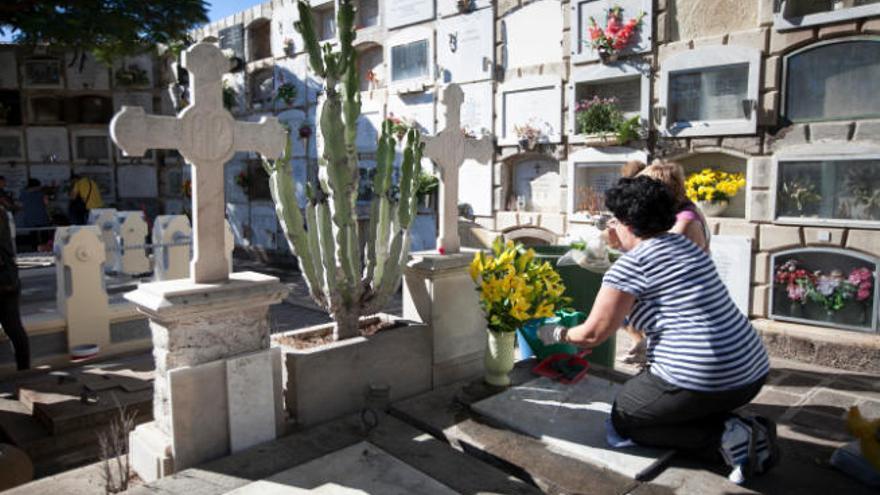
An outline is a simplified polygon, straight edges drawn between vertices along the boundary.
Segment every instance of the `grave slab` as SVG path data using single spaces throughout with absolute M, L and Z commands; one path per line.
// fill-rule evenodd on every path
M 599 465 L 633 478 L 648 470 L 672 451 L 641 447 L 615 449 L 608 446 L 605 440 L 605 421 L 610 415 L 612 401 L 622 386 L 594 376 L 589 376 L 577 384 L 566 385 L 543 377 L 515 387 L 472 405 L 472 410 L 509 428 L 539 439 L 548 446 L 581 461 Z
M 265 480 L 259 481 L 230 492 L 228 495 L 234 495 L 324 493 L 337 493 L 403 495 L 415 493 L 427 495 L 448 495 L 456 492 L 368 442 L 361 442 L 280 473 Z
M 276 348 L 249 354 L 227 360 L 226 376 L 228 396 L 230 451 L 235 453 L 255 445 L 272 440 L 276 437 L 275 396 L 273 388 L 261 386 L 262 383 L 273 382 L 273 356 L 281 350 Z
M 226 361 L 218 360 L 197 366 L 173 369 L 168 372 L 168 385 L 170 393 L 171 429 L 173 440 L 174 465 L 187 467 L 228 454 L 229 441 L 228 422 Z M 211 414 L 201 414 L 210 410 Z

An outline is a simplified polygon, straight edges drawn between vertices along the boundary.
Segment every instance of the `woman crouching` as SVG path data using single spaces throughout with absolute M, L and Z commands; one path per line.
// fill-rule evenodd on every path
M 588 319 L 581 325 L 568 329 L 561 327 L 542 329 L 542 338 L 548 341 L 563 341 L 587 348 L 598 346 L 620 328 L 626 316 L 636 328 L 645 329 L 647 338 L 647 369 L 626 383 L 613 404 L 610 438 L 627 439 L 640 445 L 669 448 L 706 458 L 723 459 L 732 468 L 730 480 L 741 483 L 752 474 L 762 473 L 774 465 L 778 457 L 775 441 L 775 425 L 764 417 L 743 418 L 733 414 L 734 410 L 748 403 L 759 393 L 769 371 L 769 360 L 762 342 L 746 317 L 738 310 L 720 279 L 710 257 L 699 247 L 681 235 L 668 232 L 676 221 L 675 201 L 664 185 L 648 177 L 620 179 L 617 185 L 606 192 L 606 207 L 614 216 L 608 227 L 614 229 L 625 253 L 607 272 Z

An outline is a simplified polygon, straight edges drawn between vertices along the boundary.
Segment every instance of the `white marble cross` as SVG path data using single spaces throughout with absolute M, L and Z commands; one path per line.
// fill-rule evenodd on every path
M 433 160 L 440 169 L 440 200 L 438 249 L 442 247 L 446 254 L 460 253 L 460 241 L 458 233 L 458 208 L 459 170 L 465 159 L 472 159 L 482 164 L 488 164 L 494 156 L 494 146 L 491 134 L 477 139 L 464 135 L 461 128 L 460 111 L 464 98 L 464 93 L 457 84 L 449 84 L 443 91 L 441 101 L 445 105 L 446 119 L 446 127 L 435 136 L 422 138 L 425 143 L 424 156 Z
M 178 149 L 184 158 L 193 166 L 194 182 L 192 190 L 193 212 L 193 257 L 190 278 L 197 283 L 217 283 L 227 281 L 229 274 L 225 253 L 225 228 L 224 165 L 236 151 L 255 151 L 273 160 L 282 154 L 287 140 L 286 131 L 275 117 L 264 117 L 257 123 L 236 121 L 222 105 L 222 75 L 229 69 L 229 61 L 215 45 L 200 42 L 183 53 L 182 64 L 190 73 L 192 103 L 176 117 L 147 115 L 141 107 L 124 106 L 114 117 L 110 125 L 111 138 L 123 151 L 126 156 L 141 156 L 149 149 Z

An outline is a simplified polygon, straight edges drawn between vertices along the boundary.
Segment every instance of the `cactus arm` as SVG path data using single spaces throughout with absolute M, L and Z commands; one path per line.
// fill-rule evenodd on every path
M 317 201 L 316 208 L 317 232 L 321 248 L 320 249 L 323 263 L 327 294 L 332 298 L 337 296 L 337 274 L 332 225 L 330 209 L 329 203 L 325 199 Z M 328 305 L 331 309 L 336 305 L 331 302 Z
M 330 305 L 329 298 L 331 294 L 325 280 L 326 276 L 323 261 L 319 233 L 319 225 L 317 219 L 317 202 L 315 196 L 315 192 L 310 184 L 307 188 L 307 193 L 308 201 L 305 210 L 306 219 L 308 228 L 306 232 L 308 245 L 309 249 L 312 254 L 312 262 L 316 280 L 322 288 L 324 297 L 317 301 L 320 305 L 326 309 Z
M 410 129 L 407 134 L 407 144 L 404 150 L 403 162 L 401 167 L 400 192 L 397 208 L 398 212 L 398 222 L 401 227 L 405 229 L 409 226 L 412 220 L 411 203 L 411 198 L 414 186 L 413 182 L 415 166 L 414 144 L 417 130 Z
M 373 179 L 373 197 L 371 203 L 371 211 L 368 229 L 368 239 L 366 245 L 366 254 L 367 266 L 364 285 L 369 286 L 372 282 L 377 263 L 376 258 L 378 247 L 380 215 L 382 201 L 388 199 L 383 191 L 384 181 L 384 172 L 392 165 L 395 142 L 391 135 L 391 122 L 386 120 L 381 124 L 381 131 L 378 141 L 376 157 L 376 169 Z
M 321 48 L 317 40 L 317 36 L 314 27 L 314 21 L 311 10 L 310 4 L 306 1 L 300 0 L 297 5 L 300 20 L 294 23 L 294 27 L 302 36 L 312 69 L 317 75 L 323 78 L 326 74 L 321 53 Z
M 414 151 L 415 170 L 413 174 L 413 184 L 412 188 L 413 192 L 410 199 L 410 215 L 413 220 L 417 214 L 418 204 L 417 185 L 422 172 L 422 168 L 421 163 L 423 154 L 424 144 L 420 142 L 420 136 L 417 130 L 416 137 L 418 141 L 413 145 Z M 405 228 L 409 228 L 409 224 L 407 224 Z

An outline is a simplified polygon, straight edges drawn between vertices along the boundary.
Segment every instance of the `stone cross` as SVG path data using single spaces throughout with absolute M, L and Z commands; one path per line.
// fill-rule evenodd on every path
M 457 84 L 449 84 L 443 91 L 441 99 L 446 111 L 446 127 L 435 136 L 422 138 L 425 143 L 424 156 L 433 160 L 440 169 L 440 200 L 438 248 L 442 248 L 446 254 L 460 253 L 460 241 L 458 233 L 458 208 L 459 170 L 465 159 L 472 159 L 480 163 L 489 163 L 494 154 L 494 146 L 491 135 L 476 139 L 464 135 L 461 128 L 460 109 L 464 99 L 464 93 Z
M 124 106 L 114 117 L 110 125 L 111 137 L 127 156 L 141 156 L 149 149 L 177 149 L 193 168 L 193 249 L 194 253 L 190 278 L 196 283 L 219 283 L 228 280 L 230 270 L 226 262 L 224 223 L 225 204 L 224 189 L 224 165 L 236 151 L 256 151 L 271 159 L 282 155 L 288 135 L 275 117 L 264 117 L 257 123 L 236 121 L 222 105 L 222 75 L 229 69 L 229 62 L 218 47 L 208 43 L 198 43 L 183 53 L 182 64 L 190 73 L 191 95 L 192 103 L 176 117 L 147 115 L 142 108 Z

